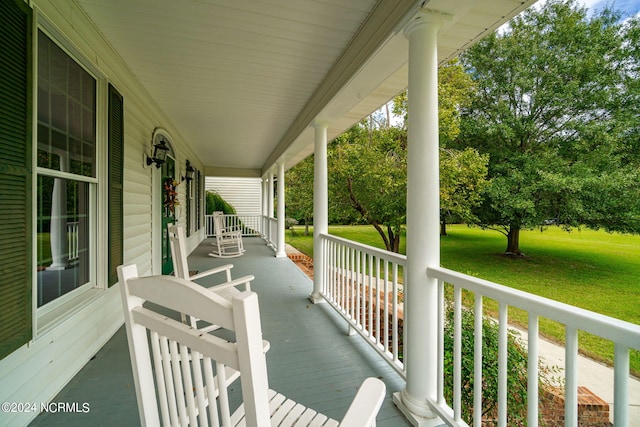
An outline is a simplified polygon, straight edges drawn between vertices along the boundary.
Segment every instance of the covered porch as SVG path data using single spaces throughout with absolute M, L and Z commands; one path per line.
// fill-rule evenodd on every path
M 259 295 L 264 337 L 272 344 L 267 357 L 270 386 L 303 404 L 338 419 L 344 414 L 362 379 L 373 376 L 383 380 L 387 387 L 387 395 L 377 419 L 379 426 L 408 426 L 413 424 L 400 409 L 397 401 L 408 381 L 403 345 L 411 337 L 404 332 L 404 294 L 402 274 L 407 258 L 329 235 L 321 235 L 324 264 L 314 269 L 315 276 L 323 278 L 319 300 L 312 304 L 314 283 L 292 260 L 299 253 L 289 246 L 286 251 L 292 258 L 275 256 L 278 244 L 268 237 L 270 226 L 263 233 L 253 228 L 244 238 L 247 251 L 243 256 L 229 260 L 209 256 L 214 238 L 204 239 L 189 256 L 189 266 L 193 272 L 206 270 L 232 262 L 232 276 L 255 275 L 251 287 Z M 452 375 L 455 389 L 460 390 L 462 379 L 461 315 L 464 310 L 462 291 L 475 294 L 474 364 L 482 364 L 482 331 L 479 327 L 484 297 L 500 302 L 500 348 L 498 358 L 500 387 L 498 409 L 506 407 L 509 391 L 505 384 L 508 359 L 505 353 L 512 327 L 508 325 L 507 306 L 529 311 L 529 330 L 521 333 L 521 341 L 528 352 L 528 377 L 536 379 L 539 369 L 554 368 L 564 388 L 558 394 L 565 403 L 549 402 L 546 389 L 538 388 L 537 380 L 528 381 L 529 422 L 548 419 L 549 413 L 568 414 L 565 425 L 594 425 L 593 416 L 605 420 L 622 420 L 622 425 L 638 426 L 640 381 L 628 376 L 628 350 L 637 347 L 640 331 L 637 326 L 438 267 L 428 272 L 438 279 L 437 348 L 433 350 L 437 357 L 437 398 L 428 402 L 440 417 L 431 420 L 417 419 L 419 425 L 467 425 L 460 417 L 461 394 L 454 391 L 453 402 L 443 396 L 444 382 Z M 138 425 L 136 400 L 125 332 L 123 326 L 57 396 L 48 403 L 50 409 L 31 422 L 32 426 L 105 424 Z M 601 369 L 593 362 L 578 355 L 577 330 L 589 331 L 614 342 L 616 353 L 615 367 Z M 538 337 L 538 322 L 543 317 L 566 324 L 566 342 L 555 349 L 558 359 L 550 359 L 549 343 Z M 454 310 L 454 323 L 453 372 L 445 370 L 443 357 L 445 310 Z M 221 277 L 209 276 L 197 281 L 206 288 L 220 283 Z M 600 384 L 595 389 L 605 400 L 582 387 L 595 382 Z M 506 413 L 501 410 L 495 415 L 505 423 Z M 57 404 L 72 405 L 72 409 L 59 410 Z M 476 373 L 479 384 L 487 380 Z M 274 218 L 262 218 L 265 225 Z
M 615 346 L 615 425 L 630 425 L 629 349 L 640 349 L 640 327 L 519 292 L 439 267 L 439 222 L 437 68 L 536 1 L 530 0 L 413 0 L 348 2 L 284 0 L 235 2 L 179 1 L 15 0 L 16 10 L 25 16 L 22 45 L 27 65 L 15 75 L 35 86 L 48 84 L 44 70 L 31 71 L 32 60 L 44 64 L 50 49 L 67 62 L 81 64 L 93 86 L 99 108 L 86 120 L 98 123 L 87 144 L 97 159 L 95 177 L 65 171 L 54 163 L 36 164 L 30 150 L 20 155 L 26 171 L 19 173 L 26 195 L 15 204 L 23 208 L 19 216 L 26 225 L 35 224 L 39 199 L 30 192 L 37 180 L 77 180 L 86 190 L 90 229 L 85 233 L 89 279 L 54 305 L 40 307 L 32 295 L 36 277 L 37 232 L 28 227 L 3 240 L 15 263 L 18 242 L 22 245 L 22 276 L 3 279 L 19 288 L 21 299 L 15 306 L 26 320 L 4 339 L 12 345 L 0 361 L 1 392 L 4 402 L 76 403 L 75 410 L 43 413 L 32 425 L 136 425 L 135 394 L 122 326 L 119 287 L 112 275 L 117 264 L 137 264 L 143 275 L 167 273 L 166 223 L 175 222 L 186 228 L 192 269 L 203 270 L 229 261 L 211 258 L 204 219 L 202 184 L 204 176 L 252 177 L 263 181 L 260 234 L 268 236 L 272 249 L 260 237 L 246 238 L 247 254 L 234 260 L 233 275 L 253 274 L 261 305 L 265 338 L 272 343 L 267 358 L 272 388 L 339 419 L 360 381 L 367 376 L 383 377 L 388 393 L 377 425 L 447 425 L 466 426 L 461 413 L 461 292 L 474 293 L 476 308 L 476 367 L 482 364 L 482 296 L 500 302 L 499 425 L 507 426 L 507 340 L 508 306 L 529 312 L 529 343 L 538 342 L 538 318 L 550 318 L 566 325 L 566 425 L 578 426 L 578 329 L 609 339 Z M 409 112 L 420 119 L 409 123 L 407 257 L 380 251 L 328 235 L 326 143 L 408 87 L 411 94 Z M 315 157 L 314 224 L 314 281 L 309 280 L 284 256 L 285 171 L 312 153 Z M 452 374 L 456 391 L 449 402 L 443 396 L 445 374 L 443 357 L 444 291 L 453 286 L 456 336 Z M 61 96 L 54 84 L 49 92 L 24 90 L 23 129 L 49 128 L 31 119 L 32 107 Z M 537 348 L 529 344 L 529 426 L 538 421 Z M 41 148 L 46 131 L 15 137 L 15 146 Z M 35 414 L 0 413 L 0 420 L 8 425 L 25 425 Z M 66 200 L 40 184 L 41 196 L 59 202 Z M 164 166 L 156 157 L 157 148 L 170 146 Z M 278 177 L 278 204 L 274 217 L 274 177 Z M 3 155 L 2 164 L 16 160 L 16 150 Z M 399 303 L 405 302 L 402 332 L 399 328 Z M 403 270 L 403 301 L 399 301 L 399 270 Z M 32 39 L 37 39 L 42 52 L 31 53 Z M 477 387 L 475 402 L 482 403 L 482 389 Z M 18 213 L 3 216 L 14 221 Z M 70 92 L 63 102 L 75 100 Z M 482 384 L 481 369 L 475 383 Z
M 371 376 L 381 378 L 387 386 L 387 396 L 377 419 L 378 426 L 398 427 L 411 425 L 392 403 L 391 395 L 405 385 L 403 379 L 369 347 L 359 335 L 348 335 L 347 323 L 328 304 L 311 304 L 308 299 L 314 284 L 288 258 L 274 258 L 272 249 L 260 237 L 245 238 L 246 254 L 233 260 L 233 278 L 253 273 L 255 280 L 250 284 L 259 296 L 264 338 L 272 344 L 267 356 L 270 387 L 337 420 L 342 417 L 363 379 Z M 74 378 L 52 402 L 78 403 L 80 408 L 86 402 L 91 410 L 85 412 L 59 412 L 43 413 L 29 425 L 34 426 L 139 425 L 135 393 L 124 325 L 113 337 Z M 201 271 L 225 264 L 230 260 L 208 257 L 212 241 L 207 238 L 189 256 L 190 268 Z M 198 280 L 204 287 L 218 284 L 221 278 L 214 275 Z

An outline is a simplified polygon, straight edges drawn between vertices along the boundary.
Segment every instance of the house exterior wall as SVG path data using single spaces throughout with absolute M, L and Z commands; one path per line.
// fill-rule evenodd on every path
M 262 203 L 261 199 L 262 195 L 261 178 L 237 178 L 215 177 L 206 177 L 205 186 L 206 191 L 216 192 L 235 208 L 238 215 L 262 215 Z
M 125 263 L 136 263 L 141 275 L 160 274 L 160 255 L 161 245 L 160 214 L 162 207 L 161 181 L 158 169 L 145 163 L 145 155 L 152 152 L 151 141 L 154 129 L 161 127 L 170 135 L 175 156 L 179 207 L 176 211 L 178 223 L 186 224 L 185 183 L 179 181 L 186 167 L 187 159 L 199 171 L 205 170 L 193 151 L 137 81 L 128 68 L 105 41 L 74 2 L 32 0 L 29 4 L 33 8 L 34 36 L 38 31 L 35 27 L 46 22 L 48 27 L 55 30 L 56 42 L 72 47 L 73 54 L 98 71 L 98 124 L 97 151 L 102 165 L 98 168 L 96 203 L 98 224 L 94 228 L 96 245 L 95 268 L 96 282 L 93 288 L 65 303 L 59 316 L 48 315 L 46 323 L 33 302 L 33 337 L 29 342 L 0 360 L 0 402 L 32 402 L 37 404 L 50 402 L 63 387 L 95 354 L 124 323 L 118 285 L 107 287 L 107 247 L 108 228 L 106 222 L 109 210 L 106 187 L 106 86 L 111 83 L 124 98 L 124 219 L 123 259 Z M 0 426 L 26 426 L 38 413 L 24 412 L 0 412 Z M 186 244 L 191 251 L 204 237 L 204 229 L 197 224 Z M 195 200 L 191 200 L 191 214 L 195 215 Z M 33 265 L 34 285 L 37 268 Z M 36 75 L 34 87 L 38 87 Z

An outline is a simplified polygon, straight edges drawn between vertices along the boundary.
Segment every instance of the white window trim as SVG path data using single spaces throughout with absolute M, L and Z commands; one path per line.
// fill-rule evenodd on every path
M 91 255 L 89 259 L 90 281 L 38 308 L 37 251 L 37 234 L 33 232 L 32 251 L 32 308 L 33 340 L 37 339 L 65 320 L 84 308 L 104 293 L 107 288 L 108 252 L 100 251 L 98 247 L 98 241 L 106 241 L 108 234 L 108 186 L 107 155 L 108 111 L 107 78 L 71 41 L 36 8 L 34 8 L 32 51 L 33 66 L 32 77 L 35 88 L 38 84 L 38 30 L 46 35 L 73 60 L 96 80 L 96 177 L 81 176 L 37 166 L 38 91 L 34 89 L 32 103 L 33 113 L 32 144 L 34 148 L 32 162 L 34 174 L 32 185 L 32 204 L 37 207 L 37 176 L 44 175 L 89 183 L 89 203 L 90 207 L 89 226 L 89 247 Z M 37 209 L 32 212 L 32 229 L 37 230 Z

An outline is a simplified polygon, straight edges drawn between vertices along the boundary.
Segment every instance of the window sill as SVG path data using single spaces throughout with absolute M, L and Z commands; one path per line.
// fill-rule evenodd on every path
M 104 294 L 104 289 L 91 287 L 84 290 L 73 297 L 51 309 L 43 310 L 46 306 L 39 309 L 37 317 L 37 328 L 36 337 L 40 337 L 80 311 L 94 301 L 99 297 Z

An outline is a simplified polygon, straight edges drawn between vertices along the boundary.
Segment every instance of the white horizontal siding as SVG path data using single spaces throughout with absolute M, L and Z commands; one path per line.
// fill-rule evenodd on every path
M 205 184 L 206 191 L 211 191 L 219 194 L 230 204 L 235 208 L 238 215 L 261 215 L 262 211 L 261 192 L 261 179 L 257 178 L 240 178 L 206 177 Z
M 123 316 L 118 284 L 108 290 L 76 313 L 38 339 L 14 352 L 0 362 L 0 400 L 4 402 L 32 402 L 38 404 L 50 402 L 66 384 L 84 365 L 104 345 L 123 323 Z M 0 412 L 0 426 L 24 426 L 38 413 L 18 413 Z
M 169 132 L 176 157 L 176 180 L 184 173 L 187 158 L 199 171 L 205 170 L 191 148 L 183 139 L 129 69 L 113 51 L 73 2 L 53 2 L 46 0 L 32 0 L 31 4 L 63 35 L 65 42 L 73 45 L 85 61 L 89 62 L 124 96 L 124 263 L 136 263 L 142 276 L 160 270 L 160 233 L 161 201 L 159 171 L 153 166 L 146 166 L 144 156 L 151 152 L 151 140 L 154 129 L 161 126 Z M 111 337 L 123 323 L 123 317 L 118 285 L 105 289 L 105 277 L 98 277 L 98 289 L 89 291 L 94 294 L 77 305 L 72 312 L 36 335 L 31 342 L 0 360 L 0 402 L 23 402 L 48 403 Z M 26 426 L 37 413 L 8 413 L 0 411 L 0 426 Z M 101 223 L 99 227 L 98 273 L 106 271 L 107 253 L 105 242 L 107 237 L 107 226 Z M 99 221 L 106 221 L 109 208 L 106 199 L 100 199 Z M 195 247 L 205 236 L 200 229 L 189 238 L 189 247 Z M 99 149 L 101 168 L 107 165 L 103 156 L 107 149 Z M 100 144 L 104 144 L 106 132 L 100 135 Z M 107 175 L 101 174 L 99 186 L 107 185 L 101 180 Z M 102 79 L 99 86 L 102 92 L 105 87 Z M 184 194 L 179 194 L 180 201 L 184 203 Z M 185 191 L 181 185 L 178 192 Z
M 153 125 L 149 123 L 150 119 L 139 106 L 137 100 L 129 100 L 124 93 L 125 118 L 124 122 L 125 138 L 124 161 L 124 187 L 123 202 L 124 239 L 123 246 L 125 263 L 137 263 L 141 274 L 151 274 L 152 270 L 153 234 L 152 222 L 153 218 L 152 205 L 152 185 L 153 181 L 152 174 L 156 166 L 146 167 L 144 160 L 144 153 L 150 150 Z

